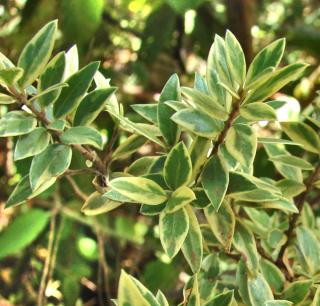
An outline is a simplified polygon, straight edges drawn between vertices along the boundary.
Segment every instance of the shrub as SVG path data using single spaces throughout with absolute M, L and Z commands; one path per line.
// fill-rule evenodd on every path
M 81 211 L 87 215 L 95 215 L 109 212 L 125 204 L 140 206 L 140 214 L 159 219 L 159 236 L 165 254 L 172 260 L 181 250 L 189 269 L 190 276 L 185 286 L 181 305 L 311 305 L 320 305 L 319 273 L 320 253 L 318 223 L 314 213 L 319 183 L 320 166 L 319 162 L 320 140 L 317 131 L 320 127 L 316 106 L 301 115 L 299 121 L 279 122 L 277 114 L 285 102 L 269 99 L 284 86 L 301 75 L 307 66 L 300 62 L 279 68 L 285 45 L 285 39 L 277 40 L 260 51 L 248 68 L 241 46 L 231 32 L 227 31 L 225 38 L 216 36 L 208 57 L 206 77 L 196 74 L 193 87 L 181 87 L 177 74 L 172 75 L 164 87 L 157 103 L 132 105 L 140 121 L 133 121 L 124 116 L 122 107 L 115 97 L 116 88 L 98 71 L 99 63 L 93 62 L 78 70 L 76 56 L 71 56 L 73 49 L 66 54 L 62 52 L 51 58 L 58 23 L 54 20 L 42 28 L 23 50 L 16 66 L 2 54 L 0 58 L 0 80 L 3 91 L 0 97 L 0 103 L 8 105 L 8 110 L 0 120 L 0 137 L 17 137 L 14 152 L 15 161 L 33 156 L 28 174 L 21 178 L 8 200 L 6 207 L 16 206 L 43 193 L 63 177 L 69 180 L 77 196 L 84 200 Z M 122 270 L 116 305 L 170 305 L 161 290 L 155 296 L 135 278 Z M 106 109 L 114 121 L 114 133 L 105 145 L 101 131 L 94 128 L 95 118 Z M 255 175 L 259 161 L 255 160 L 257 148 L 263 148 L 269 161 L 276 169 L 278 178 Z M 96 191 L 86 198 L 71 177 L 86 172 L 95 173 L 93 184 Z M 139 158 L 120 170 L 113 165 L 120 160 L 127 160 L 147 142 L 155 147 L 156 154 Z M 85 157 L 87 168 L 70 169 L 72 157 L 77 152 Z M 118 135 L 123 132 L 130 135 L 118 147 L 114 148 Z M 16 239 L 7 230 L 0 239 L 3 246 L 10 239 Z M 2 252 L 6 255 L 11 252 L 4 246 Z M 49 214 L 43 213 L 42 220 L 47 219 Z M 266 126 L 260 125 L 260 121 L 269 122 Z

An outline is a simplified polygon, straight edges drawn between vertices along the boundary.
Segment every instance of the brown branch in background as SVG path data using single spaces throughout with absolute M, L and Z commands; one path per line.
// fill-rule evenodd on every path
M 295 214 L 292 215 L 290 220 L 288 229 L 285 233 L 287 237 L 287 241 L 286 242 L 281 248 L 278 255 L 277 262 L 278 266 L 282 267 L 286 267 L 285 266 L 282 259 L 284 254 L 292 239 L 293 235 L 296 225 L 297 221 L 300 216 L 304 204 L 306 200 L 308 195 L 312 189 L 315 182 L 319 177 L 320 175 L 320 162 L 314 171 L 309 177 L 305 183 L 306 189 L 304 192 L 297 197 L 295 202 L 298 210 L 299 210 L 299 213 Z
M 247 64 L 251 63 L 253 56 L 251 29 L 254 24 L 255 0 L 226 0 L 227 8 L 228 27 L 232 31 L 239 41 L 243 49 L 246 59 Z
M 81 190 L 72 177 L 71 177 L 67 175 L 68 176 L 65 176 L 68 181 L 70 184 L 72 188 L 75 193 L 81 200 L 85 201 L 89 198 L 88 197 L 85 193 L 84 194 Z

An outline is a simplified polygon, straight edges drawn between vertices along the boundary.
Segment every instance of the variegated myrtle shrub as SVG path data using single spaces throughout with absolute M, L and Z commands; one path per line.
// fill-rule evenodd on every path
M 282 87 L 301 76 L 307 66 L 301 62 L 284 66 L 280 65 L 286 42 L 281 38 L 260 51 L 250 65 L 246 65 L 245 57 L 239 43 L 231 32 L 227 31 L 225 37 L 216 36 L 208 57 L 206 75 L 195 74 L 193 87 L 180 86 L 178 75 L 172 75 L 165 85 L 157 103 L 131 105 L 139 118 L 135 122 L 127 118 L 115 95 L 116 90 L 98 70 L 99 62 L 92 62 L 79 70 L 76 47 L 51 57 L 58 25 L 54 20 L 40 30 L 24 48 L 16 66 L 2 54 L 0 60 L 1 104 L 7 106 L 0 120 L 0 137 L 13 137 L 15 145 L 13 154 L 16 161 L 33 156 L 28 174 L 21 178 L 7 201 L 6 208 L 21 204 L 37 196 L 62 179 L 67 179 L 77 195 L 84 201 L 81 211 L 87 216 L 101 214 L 135 205 L 139 206 L 140 214 L 158 221 L 157 232 L 167 260 L 171 260 L 181 251 L 185 259 L 187 275 L 181 305 L 246 305 L 250 306 L 293 305 L 320 305 L 320 268 L 319 223 L 315 213 L 319 199 L 320 173 L 319 111 L 317 105 L 308 108 L 293 121 L 280 122 L 278 114 L 286 102 L 272 98 Z M 171 303 L 160 290 L 155 294 L 123 270 L 120 278 L 118 295 L 113 301 L 118 306 L 165 306 Z M 106 141 L 102 132 L 95 127 L 95 119 L 106 110 L 114 121 L 114 134 Z M 255 157 L 258 147 L 265 151 L 265 162 L 276 169 L 276 177 L 257 174 Z M 87 197 L 77 186 L 72 176 L 92 173 L 95 177 L 92 183 L 96 191 Z M 86 166 L 81 168 L 70 167 L 73 156 L 79 153 L 86 159 Z M 153 148 L 153 155 L 139 155 L 134 153 L 147 145 Z M 117 146 L 120 135 L 122 140 Z

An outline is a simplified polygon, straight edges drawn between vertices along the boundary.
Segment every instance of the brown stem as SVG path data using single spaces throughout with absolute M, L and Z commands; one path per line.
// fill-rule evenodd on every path
M 72 188 L 75 193 L 81 200 L 85 201 L 89 198 L 88 197 L 85 193 L 84 194 L 81 190 L 72 177 L 71 177 L 67 175 L 68 176 L 65 176 L 68 181 L 70 184 Z
M 304 203 L 306 200 L 308 195 L 312 189 L 315 182 L 318 178 L 320 174 L 320 162 L 314 171 L 309 177 L 305 183 L 306 188 L 305 191 L 296 198 L 296 206 L 299 212 L 300 213 L 294 214 L 293 214 L 290 220 L 288 229 L 285 233 L 287 237 L 287 241 L 286 242 L 281 248 L 278 255 L 277 262 L 278 266 L 282 267 L 286 267 L 285 266 L 282 259 L 286 249 L 289 245 L 292 239 L 296 224 L 299 217 L 303 208 Z

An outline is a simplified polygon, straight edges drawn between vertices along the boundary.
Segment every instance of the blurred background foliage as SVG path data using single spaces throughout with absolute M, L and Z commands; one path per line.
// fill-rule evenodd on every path
M 287 37 L 287 48 L 284 59 L 286 64 L 301 60 L 310 64 L 303 78 L 288 86 L 275 97 L 287 101 L 288 106 L 282 110 L 282 115 L 288 118 L 296 115 L 300 108 L 304 108 L 313 103 L 317 103 L 316 92 L 320 87 L 320 5 L 318 0 L 284 0 L 280 1 L 264 0 L 0 0 L 0 51 L 10 58 L 16 60 L 22 48 L 35 32 L 50 20 L 58 18 L 61 30 L 56 46 L 56 52 L 78 45 L 81 66 L 93 60 L 100 60 L 102 73 L 111 80 L 111 84 L 119 88 L 117 94 L 119 101 L 125 105 L 127 114 L 134 120 L 128 105 L 135 103 L 148 103 L 154 101 L 171 74 L 177 71 L 182 84 L 192 84 L 195 70 L 204 74 L 206 57 L 215 34 L 224 35 L 225 29 L 230 29 L 240 41 L 249 62 L 260 48 L 279 37 Z M 0 305 L 34 305 L 41 278 L 44 261 L 48 253 L 47 246 L 50 233 L 54 229 L 55 237 L 53 271 L 46 293 L 49 303 L 56 305 L 96 305 L 107 297 L 115 297 L 120 269 L 124 268 L 131 274 L 135 275 L 153 291 L 160 287 L 175 305 L 181 298 L 181 291 L 189 272 L 184 260 L 178 256 L 171 264 L 161 249 L 155 220 L 139 215 L 136 206 L 127 206 L 97 217 L 87 217 L 80 213 L 81 202 L 75 197 L 67 181 L 63 180 L 39 197 L 16 209 L 3 210 L 4 204 L 14 186 L 25 174 L 30 158 L 12 165 L 12 140 L 0 139 Z M 273 176 L 275 171 L 265 157 L 265 153 L 261 148 L 256 157 L 260 162 L 255 170 L 257 175 Z M 98 128 L 105 131 L 106 138 L 113 132 L 113 122 L 105 112 L 97 121 Z M 76 178 L 82 192 L 90 193 L 94 188 L 88 183 L 92 178 L 86 174 Z M 156 149 L 145 145 L 139 152 L 140 156 L 149 154 Z M 72 162 L 75 167 L 84 163 L 82 157 L 76 155 Z M 1 242 L 10 240 L 11 244 L 2 252 Z M 59 211 L 49 210 L 55 200 Z M 120 170 L 127 164 L 124 160 L 118 166 Z M 120 135 L 120 142 L 128 135 Z M 50 214 L 58 216 L 50 219 Z

